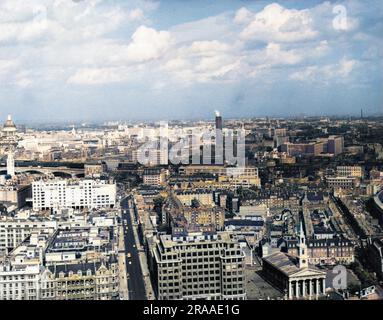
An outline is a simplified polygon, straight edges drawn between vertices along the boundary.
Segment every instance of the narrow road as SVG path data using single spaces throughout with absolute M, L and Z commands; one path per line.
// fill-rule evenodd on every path
M 121 203 L 122 215 L 122 221 L 124 233 L 125 246 L 126 258 L 126 266 L 127 270 L 128 280 L 129 300 L 147 300 L 146 294 L 144 280 L 139 257 L 138 249 L 137 249 L 133 231 L 134 226 L 129 213 L 130 208 L 128 199 L 124 199 Z

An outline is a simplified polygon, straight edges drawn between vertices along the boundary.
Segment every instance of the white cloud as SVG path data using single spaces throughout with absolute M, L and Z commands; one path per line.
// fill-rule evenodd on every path
M 132 36 L 132 41 L 126 49 L 127 59 L 136 62 L 141 62 L 148 61 L 153 59 L 157 59 L 163 55 L 170 48 L 171 42 L 171 37 L 169 32 L 165 31 L 156 31 L 155 29 L 144 26 L 140 26 L 135 32 Z
M 129 14 L 129 19 L 133 21 L 137 20 L 141 20 L 144 19 L 144 15 L 143 10 L 139 9 L 141 8 L 135 8 L 137 9 L 133 9 Z
M 241 64 L 240 63 L 241 58 L 235 48 L 229 44 L 214 40 L 210 41 L 204 40 L 202 41 L 194 41 L 189 45 L 181 47 L 173 51 L 172 58 L 168 60 L 162 69 L 174 76 L 175 76 L 177 83 L 189 84 L 213 81 L 229 81 L 230 75 L 238 70 Z
M 15 83 L 18 87 L 23 88 L 31 87 L 33 85 L 33 81 L 29 78 L 28 74 L 24 72 L 19 72 L 21 73 L 16 74 L 14 81 L 14 85 Z
M 350 74 L 356 67 L 360 63 L 356 60 L 352 59 L 348 59 L 344 57 L 334 64 L 322 65 L 314 65 L 306 67 L 301 70 L 292 73 L 290 76 L 291 79 L 299 81 L 311 81 L 328 83 L 330 81 L 343 82 L 351 80 L 348 78 Z
M 20 63 L 16 60 L 0 60 L 0 75 L 3 74 L 7 73 L 15 69 L 19 64 Z
M 321 57 L 329 53 L 330 49 L 330 47 L 327 40 L 322 40 L 324 41 L 320 41 L 320 43 L 316 46 L 311 54 L 312 55 L 316 57 Z
M 147 79 L 160 82 L 162 87 L 169 83 L 179 85 L 191 85 L 195 83 L 239 81 L 250 77 L 259 76 L 265 82 L 278 81 L 277 70 L 294 80 L 322 78 L 330 79 L 331 71 L 335 68 L 337 77 L 347 78 L 357 66 L 349 45 L 351 41 L 357 41 L 358 36 L 353 37 L 349 30 L 345 33 L 333 30 L 331 21 L 333 4 L 326 2 L 308 9 L 287 9 L 275 2 L 254 13 L 244 7 L 234 12 L 226 12 L 202 19 L 170 27 L 166 30 L 157 30 L 147 17 L 147 11 L 155 8 L 159 2 L 132 0 L 128 5 L 99 0 L 93 0 L 76 2 L 63 0 L 36 0 L 32 3 L 19 0 L 3 0 L 0 5 L 0 45 L 7 47 L 0 56 L 0 76 L 10 72 L 21 75 L 17 80 L 15 76 L 7 82 L 27 87 L 40 82 L 51 83 L 62 83 L 94 85 L 129 81 L 133 79 Z M 349 58 L 337 62 L 334 52 L 342 49 Z M 359 37 L 371 44 L 371 37 L 359 32 Z M 372 47 L 367 53 L 372 57 L 380 52 Z M 23 50 L 11 49 L 12 45 L 23 46 Z M 380 37 L 375 37 L 375 47 L 379 47 Z M 282 72 L 294 68 L 294 72 Z
M 200 54 L 205 56 L 210 55 L 215 55 L 220 52 L 224 52 L 229 50 L 230 46 L 225 43 L 220 42 L 215 40 L 211 41 L 194 41 L 191 45 L 189 49 L 190 53 L 195 54 Z
M 129 12 L 122 10 L 117 7 L 108 7 L 104 6 L 102 1 L 81 1 L 77 3 L 73 1 L 60 1 L 36 0 L 28 2 L 20 0 L 4 0 L 0 6 L 0 43 L 5 41 L 21 43 L 33 41 L 37 39 L 43 39 L 47 41 L 59 41 L 68 43 L 91 38 L 97 38 L 115 30 L 129 18 Z
M 213 41 L 211 40 L 225 41 L 234 37 L 238 37 L 237 33 L 233 31 L 232 19 L 232 15 L 226 14 L 220 14 L 218 15 L 173 26 L 169 30 L 174 37 L 176 42 L 183 45 L 188 44 L 194 41 Z
M 269 5 L 268 5 L 261 11 L 256 14 L 249 24 L 245 27 L 241 33 L 241 38 L 245 40 L 275 41 L 280 42 L 290 42 L 301 41 L 315 38 L 318 34 L 318 32 L 312 29 L 312 18 L 309 10 L 286 9 L 278 4 L 274 3 Z
M 180 58 L 173 58 L 175 59 L 168 60 L 165 65 L 165 69 L 169 71 L 175 71 L 184 69 L 189 67 L 190 65 L 187 60 Z
M 128 80 L 130 74 L 125 69 L 117 68 L 88 68 L 86 69 L 82 69 L 78 70 L 75 74 L 68 79 L 68 83 L 72 84 L 89 85 L 96 85 L 121 82 Z
M 246 8 L 245 7 L 241 7 L 236 13 L 234 18 L 234 22 L 238 24 L 245 24 L 250 22 L 253 16 L 253 13 Z
M 319 68 L 316 66 L 308 66 L 302 70 L 295 72 L 291 74 L 290 78 L 294 80 L 305 81 L 306 81 L 311 79 L 318 74 L 318 72 Z
M 269 64 L 273 65 L 274 64 L 295 64 L 301 61 L 302 57 L 298 54 L 292 50 L 286 51 L 281 50 L 281 45 L 276 43 L 271 42 L 267 46 L 265 50 L 265 61 Z
M 352 59 L 350 59 L 342 58 L 340 62 L 339 63 L 339 72 L 338 70 L 339 75 L 344 77 L 348 76 L 353 69 L 354 69 L 357 64 L 357 61 Z

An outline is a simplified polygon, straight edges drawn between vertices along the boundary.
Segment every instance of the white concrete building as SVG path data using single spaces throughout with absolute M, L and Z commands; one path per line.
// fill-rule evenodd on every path
M 43 254 L 46 244 L 47 236 L 42 234 L 34 234 L 31 238 L 21 244 L 9 255 L 0 263 L 0 300 L 39 300 L 41 292 L 40 283 L 40 275 L 42 270 L 42 266 L 41 262 L 43 258 Z
M 72 208 L 81 209 L 86 208 L 90 209 L 97 208 L 107 208 L 114 207 L 116 203 L 116 184 L 112 184 L 102 180 L 90 180 L 92 179 L 78 180 L 55 179 L 51 180 L 40 180 L 32 183 L 32 190 L 33 210 L 40 210 L 56 208 Z
M 0 254 L 7 254 L 15 248 L 27 238 L 33 231 L 38 232 L 43 231 L 49 233 L 53 233 L 57 228 L 57 221 L 43 220 L 16 219 L 15 219 L 0 220 Z

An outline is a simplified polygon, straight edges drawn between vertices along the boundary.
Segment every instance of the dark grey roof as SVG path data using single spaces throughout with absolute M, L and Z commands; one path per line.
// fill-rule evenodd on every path
M 142 174 L 147 175 L 157 175 L 161 173 L 161 169 L 157 168 L 146 168 L 145 170 L 144 168 L 144 173 Z
M 111 255 L 108 260 L 104 261 L 90 262 L 72 263 L 66 264 L 56 264 L 52 266 L 48 266 L 49 271 L 56 275 L 59 275 L 62 271 L 66 277 L 70 272 L 76 273 L 79 271 L 83 271 L 81 272 L 86 273 L 89 269 L 90 271 L 93 276 L 96 272 L 101 266 L 103 263 L 108 269 L 112 263 L 113 264 L 117 263 L 117 259 L 115 255 Z
M 302 270 L 298 267 L 298 261 L 296 257 L 293 257 L 285 253 L 281 252 L 277 252 L 263 258 L 263 260 L 267 262 L 273 266 L 286 275 L 290 276 Z M 315 272 L 320 272 L 317 268 L 311 265 L 310 265 L 308 269 L 309 270 Z M 323 273 L 325 274 L 325 272 L 321 272 Z
M 346 238 L 342 237 L 335 237 L 331 239 L 307 239 L 307 245 L 309 248 L 312 247 L 329 247 L 340 246 L 347 247 L 354 246 L 353 242 L 350 240 Z M 291 247 L 296 247 L 298 244 L 298 239 L 294 238 L 295 239 L 284 239 L 288 247 L 293 248 Z
M 310 192 L 308 193 L 307 194 L 307 199 L 310 201 L 322 201 L 323 199 L 323 194 L 322 192 L 314 193 Z

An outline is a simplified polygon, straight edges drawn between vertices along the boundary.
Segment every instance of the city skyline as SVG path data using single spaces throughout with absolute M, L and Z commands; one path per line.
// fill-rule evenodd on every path
M 124 123 L 106 122 L 102 125 L 71 127 L 44 125 L 26 128 L 8 115 L 0 129 L 0 300 L 98 300 L 147 301 L 137 311 L 145 315 L 169 314 L 168 300 L 184 301 L 200 315 L 199 306 L 203 304 L 207 314 L 223 313 L 238 314 L 244 307 L 242 300 L 304 300 L 382 300 L 383 254 L 383 152 L 382 141 L 383 123 L 380 118 L 366 117 L 344 118 L 268 119 L 228 120 L 216 109 L 214 121 L 174 122 L 134 126 Z M 221 301 L 221 312 L 209 306 L 210 300 Z M 185 309 L 173 307 L 171 315 L 182 315 Z M 153 300 L 158 300 L 162 307 L 154 307 Z
M 112 118 L 101 120 L 82 119 L 46 120 L 32 120 L 20 118 L 15 118 L 18 123 L 18 125 L 26 129 L 47 130 L 66 130 L 70 131 L 74 129 L 94 128 L 106 126 L 113 124 L 133 126 L 160 126 L 161 124 L 167 124 L 173 126 L 191 124 L 199 122 L 213 124 L 214 122 L 214 115 L 207 115 L 206 117 L 174 118 L 161 118 L 163 119 L 151 118 L 123 119 Z M 315 115 L 303 114 L 303 113 L 290 116 L 280 117 L 267 115 L 242 117 L 225 117 L 225 121 L 233 122 L 237 123 L 241 121 L 245 122 L 250 121 L 266 119 L 273 120 L 293 120 L 300 121 L 307 120 L 324 119 L 339 120 L 343 119 L 354 120 L 364 120 L 368 119 L 373 120 L 377 120 L 383 117 L 383 113 L 371 114 L 363 114 L 362 118 L 360 109 L 359 113 L 339 115 Z
M 1 99 L 0 118 L 10 114 L 19 122 L 69 122 L 74 121 L 99 122 L 119 119 L 136 121 L 145 120 L 208 119 L 218 109 L 226 118 L 314 116 L 358 116 L 362 108 L 366 116 L 382 114 L 383 99 L 382 92 L 382 2 L 372 1 L 367 5 L 358 0 L 333 2 L 315 1 L 193 1 L 187 11 L 182 1 L 104 1 L 52 1 L 39 0 L 25 6 L 21 1 L 7 1 L 1 3 L 0 27 L 3 31 L 0 40 L 2 51 L 0 58 Z

